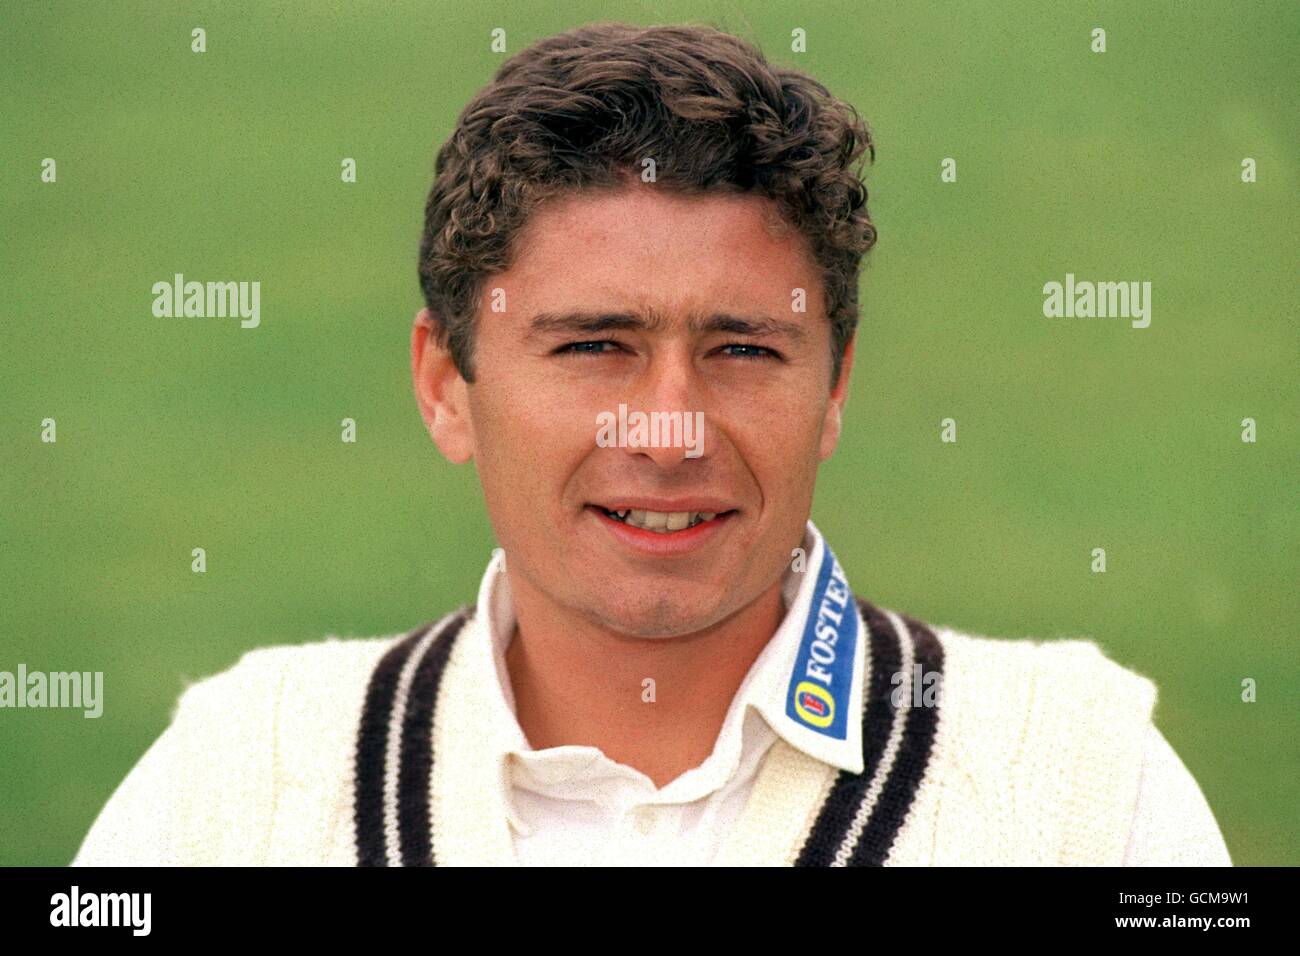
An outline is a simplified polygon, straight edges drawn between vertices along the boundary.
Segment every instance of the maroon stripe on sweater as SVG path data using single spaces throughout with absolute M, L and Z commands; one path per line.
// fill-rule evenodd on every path
M 435 623 L 431 622 L 417 628 L 396 643 L 382 658 L 371 674 L 357 738 L 355 761 L 354 802 L 354 833 L 358 866 L 387 866 L 387 858 L 384 828 L 384 783 L 388 730 L 398 683 L 403 666 L 417 644 Z
M 940 706 L 912 706 L 909 711 L 901 744 L 880 798 L 849 859 L 849 866 L 882 866 L 900 831 L 913 804 L 917 790 L 927 770 L 940 717 Z M 944 657 L 942 645 L 928 626 L 905 615 L 899 615 L 909 630 L 914 649 L 914 666 L 920 665 L 922 675 L 939 674 L 941 682 Z
M 473 612 L 469 609 L 461 609 L 428 650 L 417 668 L 411 687 L 403 723 L 398 780 L 398 809 L 401 859 L 403 866 L 436 866 L 430 810 L 430 792 L 433 761 L 432 733 L 439 689 L 453 644 Z

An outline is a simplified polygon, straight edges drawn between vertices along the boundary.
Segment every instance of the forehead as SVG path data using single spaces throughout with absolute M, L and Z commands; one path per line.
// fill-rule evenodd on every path
M 489 284 L 507 287 L 514 312 L 519 305 L 531 310 L 584 307 L 647 306 L 670 317 L 719 308 L 790 311 L 793 289 L 805 289 L 807 313 L 821 314 L 822 300 L 818 275 L 806 239 L 782 218 L 774 202 L 757 195 L 683 194 L 651 184 L 639 184 L 612 189 L 572 191 L 541 204 L 518 234 L 510 268 Z

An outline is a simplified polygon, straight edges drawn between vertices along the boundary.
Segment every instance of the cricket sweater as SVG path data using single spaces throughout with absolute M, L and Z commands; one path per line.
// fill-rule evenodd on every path
M 1205 843 L 1204 863 L 1231 863 L 1212 816 L 1185 768 L 1181 804 L 1140 797 L 1156 692 L 1152 682 L 1110 660 L 1088 640 L 997 640 L 936 627 L 852 596 L 837 562 L 810 522 L 808 570 L 786 592 L 787 618 L 751 674 L 776 679 L 745 681 L 732 712 L 753 708 L 774 728 L 707 857 L 713 865 L 1120 865 L 1137 833 L 1195 832 Z M 186 689 L 171 724 L 112 796 L 82 846 L 73 864 L 296 865 L 515 865 L 522 861 L 505 755 L 530 756 L 508 708 L 501 707 L 502 643 L 494 632 L 493 592 L 486 578 L 478 603 L 402 635 L 264 648 L 247 653 L 235 666 Z M 730 713 L 718 746 L 740 729 Z

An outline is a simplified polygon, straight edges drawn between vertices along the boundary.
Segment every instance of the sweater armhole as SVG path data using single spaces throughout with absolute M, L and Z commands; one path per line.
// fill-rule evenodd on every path
M 1124 860 L 1124 866 L 1233 866 L 1231 858 L 1216 819 L 1197 781 L 1155 724 L 1148 726 L 1145 754 L 1137 802 Z
M 1068 739 L 1070 775 L 1062 781 L 1067 789 L 1060 796 L 1064 814 L 1059 864 L 1069 866 L 1092 865 L 1121 866 L 1137 802 L 1147 736 L 1157 698 L 1155 682 L 1107 657 L 1100 647 L 1089 641 L 1063 641 L 1049 645 L 1057 651 L 1051 664 L 1044 663 L 1042 673 L 1069 716 L 1070 733 Z
M 168 725 L 115 789 L 93 822 L 70 866 L 173 866 L 181 864 L 176 844 L 174 781 L 178 779 L 178 769 L 186 746 L 188 721 L 185 717 L 185 694 L 181 695 Z

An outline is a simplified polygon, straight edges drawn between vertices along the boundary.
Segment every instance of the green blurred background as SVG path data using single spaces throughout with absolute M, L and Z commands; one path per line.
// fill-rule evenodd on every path
M 219 671 L 255 646 L 400 632 L 472 598 L 493 544 L 472 469 L 443 462 L 420 423 L 409 378 L 409 329 L 420 301 L 414 259 L 434 155 L 463 105 L 504 59 L 488 49 L 491 29 L 505 28 L 511 54 L 535 39 L 594 19 L 712 23 L 756 42 L 773 60 L 805 69 L 855 105 L 875 130 L 879 158 L 867 175 L 880 241 L 863 273 L 862 323 L 844 443 L 823 471 L 814 513 L 862 596 L 943 625 L 1001 637 L 1088 637 L 1160 686 L 1157 723 L 1201 784 L 1237 864 L 1300 864 L 1299 512 L 1297 490 L 1297 103 L 1300 6 L 1285 2 L 1219 4 L 647 3 L 355 3 L 7 4 L 0 29 L 3 336 L 0 354 L 0 669 L 105 671 L 105 715 L 92 721 L 75 711 L 0 710 L 0 863 L 64 865 L 104 803 L 166 723 L 184 682 Z M 234 319 L 154 319 L 150 286 L 174 275 L 262 282 L 262 327 L 243 331 Z M 1152 281 L 1153 323 L 1140 331 L 1121 319 L 1045 320 L 1042 285 L 1069 272 L 1081 279 Z M 959 443 L 940 444 L 939 421 L 957 419 Z M 940 159 L 958 159 L 958 183 L 940 183 Z M 58 420 L 58 444 L 38 441 L 43 418 Z M 208 573 L 191 573 L 191 548 L 207 548 Z M 39 182 L 44 157 L 58 160 L 58 184 Z M 357 419 L 358 443 L 339 442 L 342 418 Z M 358 182 L 340 183 L 341 158 L 357 159 Z M 1108 572 L 1090 572 L 1091 548 L 1107 548 Z M 1258 681 L 1258 703 L 1240 702 L 1242 678 Z M 1089 52 L 1094 26 L 1107 29 L 1107 53 Z M 1258 161 L 1258 183 L 1241 183 L 1242 158 Z M 206 28 L 208 52 L 190 52 L 193 27 Z M 808 52 L 790 52 L 792 28 L 807 30 Z M 1258 420 L 1258 443 L 1239 440 L 1246 416 Z

